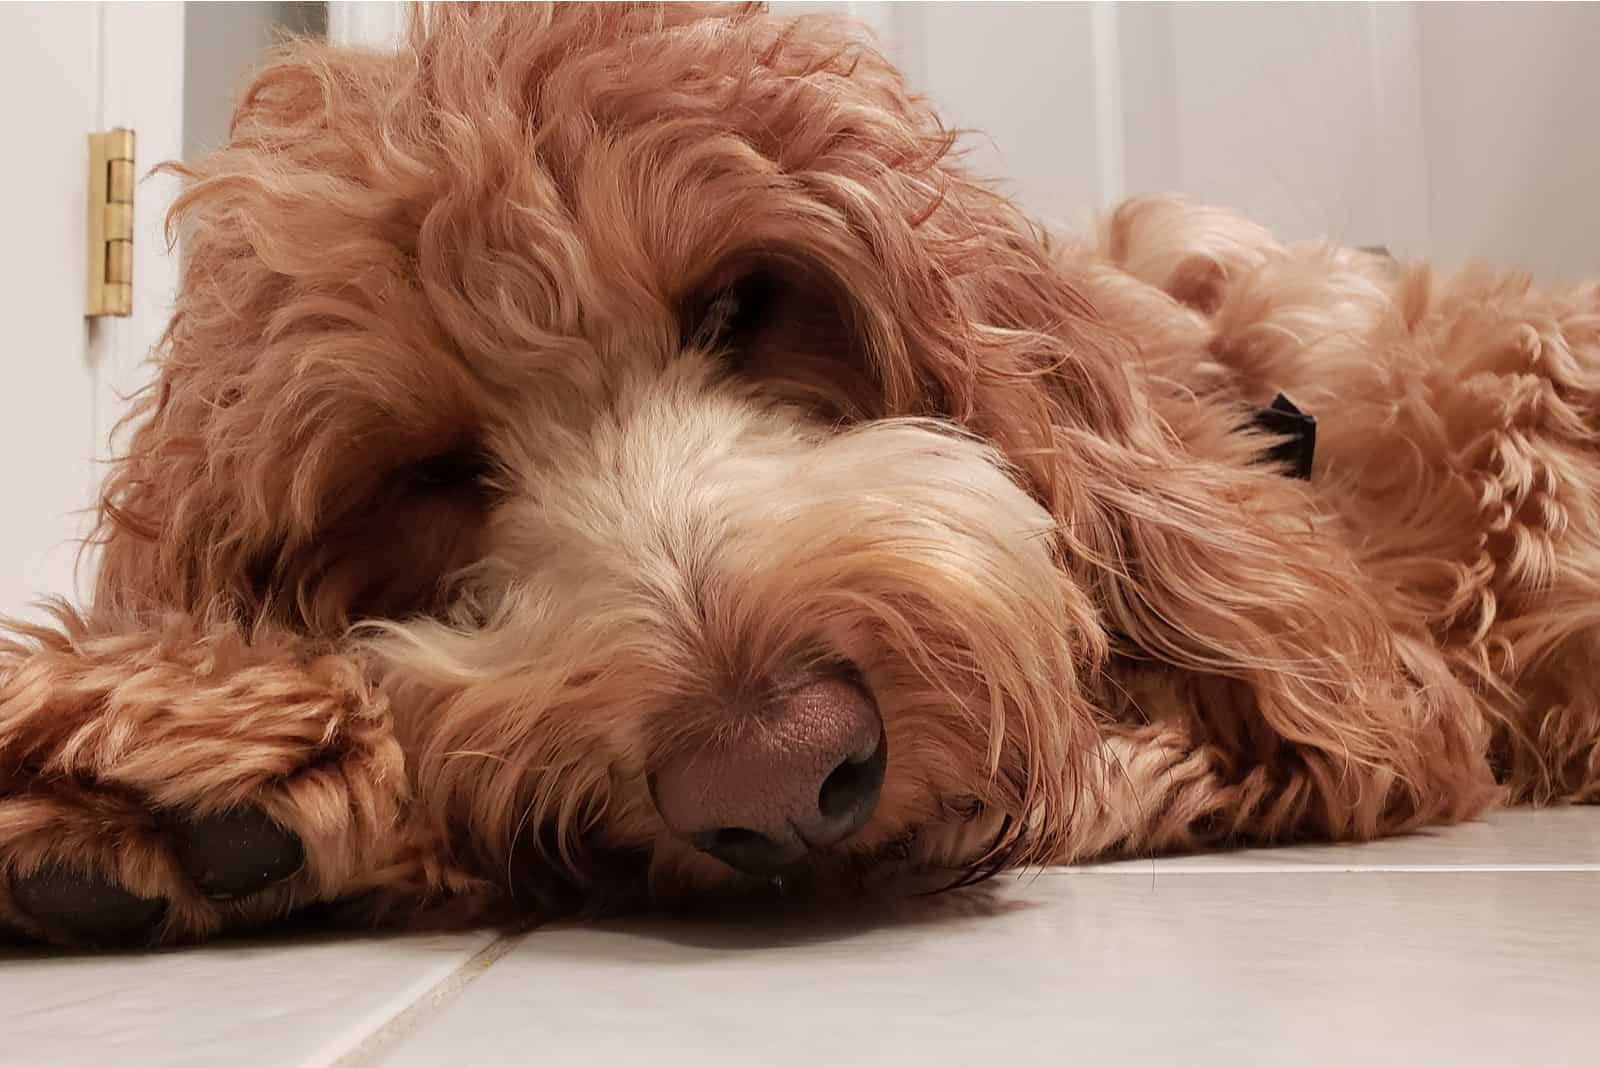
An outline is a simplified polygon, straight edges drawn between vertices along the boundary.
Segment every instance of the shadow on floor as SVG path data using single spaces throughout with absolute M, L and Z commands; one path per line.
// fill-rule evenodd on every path
M 933 928 L 989 919 L 1029 908 L 1029 904 L 1005 893 L 1002 884 L 1016 881 L 1017 875 L 1002 875 L 989 882 L 936 894 L 821 903 L 777 902 L 685 915 L 653 915 L 559 922 L 527 930 L 525 937 L 533 948 L 555 955 L 649 957 L 663 947 L 699 949 L 712 953 L 758 950 L 849 941 L 871 932 Z M 347 943 L 369 945 L 403 933 L 342 928 L 326 916 L 312 912 L 298 915 L 250 933 L 223 936 L 207 943 L 156 948 L 73 950 L 39 944 L 0 928 L 0 966 L 10 967 L 74 959 L 155 958 L 216 948 L 237 951 L 281 952 L 301 947 Z M 574 940 L 572 936 L 590 933 L 603 937 Z
M 1032 907 L 991 882 L 943 893 L 917 897 L 808 905 L 787 904 L 761 908 L 747 908 L 716 915 L 664 915 L 556 925 L 529 933 L 529 947 L 551 955 L 651 957 L 660 949 L 698 949 L 713 953 L 762 950 L 846 942 L 869 933 L 898 930 L 915 931 L 988 920 Z M 543 947 L 539 945 L 541 934 L 555 935 L 558 931 L 568 937 L 550 937 Z M 570 937 L 591 933 L 608 937 Z

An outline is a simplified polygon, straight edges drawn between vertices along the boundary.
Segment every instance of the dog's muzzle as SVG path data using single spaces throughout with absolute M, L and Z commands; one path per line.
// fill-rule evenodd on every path
M 887 763 L 887 742 L 880 714 L 871 692 L 852 669 L 785 679 L 762 709 L 732 739 L 673 758 L 650 777 L 651 795 L 661 817 L 672 832 L 733 868 L 751 875 L 772 876 L 803 863 L 809 855 L 839 845 L 868 823 L 877 806 Z

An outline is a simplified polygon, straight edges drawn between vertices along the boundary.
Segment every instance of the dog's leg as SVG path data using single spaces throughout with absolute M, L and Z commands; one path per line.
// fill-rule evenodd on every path
M 1079 784 L 1079 797 L 1074 819 L 1057 858 L 1063 864 L 1101 859 L 1146 857 L 1216 848 L 1281 844 L 1302 838 L 1366 837 L 1370 834 L 1329 831 L 1334 824 L 1324 813 L 1335 795 L 1315 768 L 1294 760 L 1265 763 L 1244 761 L 1221 745 L 1198 740 L 1191 731 L 1174 725 L 1118 725 L 1105 731 Z M 1394 772 L 1356 772 L 1363 789 L 1385 791 L 1393 788 Z M 1378 831 L 1387 834 L 1416 822 L 1413 814 L 1393 810 L 1384 817 Z
M 56 627 L 19 627 L 0 644 L 0 924 L 48 941 L 88 945 L 158 943 L 193 939 L 273 920 L 309 905 L 366 896 L 372 908 L 392 907 L 395 892 L 409 896 L 408 911 L 460 881 L 436 861 L 408 814 L 406 770 L 384 697 L 358 658 L 280 634 L 244 634 L 231 624 L 207 626 L 176 616 L 148 626 L 79 617 L 63 610 Z
M 1197 744 L 1186 732 L 1168 726 L 1115 726 L 1106 732 L 1089 758 L 1078 784 L 1078 797 L 1071 826 L 1063 839 L 1059 861 L 1067 863 L 1123 856 L 1145 856 L 1203 848 L 1216 843 L 1231 811 L 1240 812 L 1242 786 L 1230 786 L 1223 771 L 1225 760 L 1217 750 Z

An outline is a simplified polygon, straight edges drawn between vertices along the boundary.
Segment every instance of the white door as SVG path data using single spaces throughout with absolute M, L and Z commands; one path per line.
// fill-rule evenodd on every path
M 75 595 L 76 540 L 86 532 L 112 425 L 126 408 L 122 397 L 143 383 L 142 360 L 163 329 L 175 287 L 175 263 L 165 253 L 160 224 L 173 188 L 170 181 L 143 180 L 135 195 L 134 315 L 124 319 L 87 320 L 84 314 L 87 279 L 87 134 L 121 125 L 135 130 L 138 173 L 181 152 L 183 5 L 147 3 L 0 4 L 0 95 L 6 119 L 0 145 L 0 186 L 4 193 L 7 241 L 0 251 L 0 308 L 4 308 L 4 339 L 0 355 L 0 614 L 28 614 L 28 603 L 41 595 Z M 81 572 L 89 579 L 92 553 Z

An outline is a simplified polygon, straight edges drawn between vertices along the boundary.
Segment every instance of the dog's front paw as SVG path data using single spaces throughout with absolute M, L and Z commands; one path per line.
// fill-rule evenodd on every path
M 307 871 L 308 855 L 300 836 L 258 808 L 244 807 L 207 815 L 161 812 L 136 797 L 57 787 L 0 799 L 0 921 L 31 937 L 58 944 L 98 947 L 146 945 L 201 937 L 228 927 L 255 926 L 322 897 Z
M 305 850 L 299 838 L 257 810 L 242 809 L 222 814 L 179 821 L 167 829 L 162 842 L 145 844 L 158 850 L 153 863 L 174 872 L 188 884 L 175 895 L 190 898 L 189 890 L 214 903 L 243 899 L 297 875 L 305 864 Z M 47 932 L 58 932 L 73 940 L 112 945 L 151 939 L 166 916 L 170 895 L 149 898 L 126 890 L 102 873 L 76 870 L 58 860 L 12 880 L 10 896 L 30 927 Z M 172 857 L 159 856 L 169 850 Z
M 140 897 L 95 874 L 82 874 L 58 866 L 14 879 L 10 890 L 13 906 L 20 915 L 20 929 L 26 933 L 38 933 L 54 941 L 99 946 L 132 944 L 149 940 L 165 915 L 167 904 L 164 899 Z
M 243 898 L 294 875 L 304 866 L 304 848 L 298 837 L 256 810 L 242 809 L 183 823 L 176 845 L 184 871 L 203 895 L 216 901 Z
M 0 643 L 0 925 L 46 941 L 74 945 L 134 945 L 184 941 L 263 924 L 305 908 L 367 892 L 393 874 L 393 855 L 406 846 L 407 777 L 385 699 L 371 687 L 360 661 L 329 652 L 314 655 L 288 639 L 251 641 L 233 628 L 200 629 L 180 617 L 158 630 L 95 632 L 69 618 L 61 631 L 33 630 L 33 645 Z

